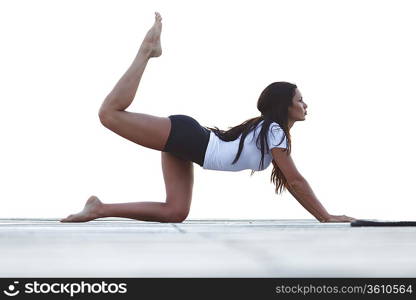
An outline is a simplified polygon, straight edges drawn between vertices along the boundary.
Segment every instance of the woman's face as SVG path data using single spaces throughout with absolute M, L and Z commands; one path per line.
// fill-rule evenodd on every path
M 305 120 L 305 117 L 307 113 L 306 109 L 308 108 L 307 104 L 303 101 L 302 96 L 297 88 L 295 91 L 295 95 L 292 100 L 292 106 L 289 106 L 288 111 L 288 119 L 294 122 L 295 121 L 301 121 Z

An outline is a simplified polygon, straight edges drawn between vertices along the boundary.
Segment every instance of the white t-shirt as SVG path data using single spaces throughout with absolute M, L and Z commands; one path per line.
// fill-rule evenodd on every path
M 235 158 L 238 151 L 238 147 L 241 139 L 241 134 L 235 141 L 223 141 L 211 131 L 208 145 L 206 151 L 203 165 L 203 169 L 227 171 L 239 171 L 247 169 L 250 169 L 254 171 L 260 171 L 266 169 L 270 164 L 273 158 L 270 150 L 268 154 L 265 148 L 263 169 L 259 169 L 261 160 L 261 150 L 256 145 L 256 140 L 260 131 L 264 120 L 262 120 L 257 126 L 256 128 L 248 133 L 244 141 L 244 146 L 237 162 L 233 165 L 232 162 Z M 276 148 L 287 148 L 287 140 L 283 130 L 281 128 L 278 123 L 272 122 L 269 127 L 267 138 L 268 138 L 269 149 Z M 281 144 L 279 144 L 284 135 L 284 138 Z

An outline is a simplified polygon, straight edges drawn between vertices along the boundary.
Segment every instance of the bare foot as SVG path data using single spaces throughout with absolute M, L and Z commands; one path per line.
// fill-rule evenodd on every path
M 161 15 L 157 12 L 155 12 L 155 21 L 153 25 L 148 31 L 143 41 L 139 51 L 140 51 L 147 54 L 145 55 L 149 55 L 149 58 L 153 57 L 157 57 L 161 56 L 162 52 L 160 37 L 162 28 L 162 26 L 161 19 L 162 21 Z
M 70 215 L 66 218 L 59 220 L 62 222 L 87 222 L 95 219 L 100 217 L 99 212 L 100 209 L 103 204 L 96 196 L 91 196 L 87 201 L 82 211 L 76 214 Z

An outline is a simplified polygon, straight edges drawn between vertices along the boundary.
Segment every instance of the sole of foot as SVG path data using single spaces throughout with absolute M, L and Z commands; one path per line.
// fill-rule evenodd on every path
M 99 199 L 99 198 L 95 196 L 91 196 L 87 201 L 82 211 L 76 214 L 69 215 L 68 217 L 60 220 L 60 222 L 87 222 L 96 219 L 100 217 L 99 210 L 100 212 L 100 208 L 103 204 Z

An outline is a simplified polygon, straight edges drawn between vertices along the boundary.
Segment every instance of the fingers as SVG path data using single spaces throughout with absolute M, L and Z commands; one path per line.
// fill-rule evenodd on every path
M 356 220 L 357 219 L 344 215 L 333 215 L 330 219 L 323 221 L 326 222 L 351 222 Z
M 340 215 L 342 216 L 337 216 L 344 220 L 349 221 L 355 221 L 356 219 L 352 217 L 350 217 L 346 215 Z

